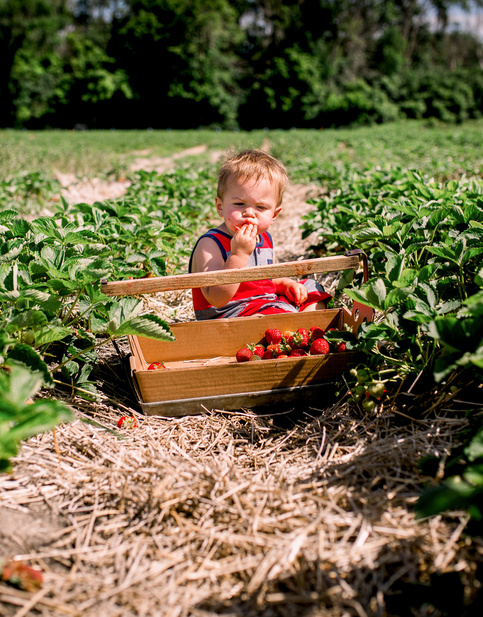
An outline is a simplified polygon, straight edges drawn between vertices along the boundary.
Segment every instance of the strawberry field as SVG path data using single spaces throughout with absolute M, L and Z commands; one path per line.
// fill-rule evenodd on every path
M 229 132 L 199 131 L 0 132 L 0 469 L 1 605 L 6 615 L 287 615 L 463 615 L 476 615 L 482 607 L 483 435 L 482 413 L 483 331 L 483 122 L 454 126 L 407 123 L 349 130 Z M 337 385 L 332 399 L 310 407 L 226 410 L 209 408 L 200 416 L 170 419 L 140 414 L 121 366 L 129 333 L 172 341 L 171 323 L 194 319 L 188 292 L 113 299 L 102 294 L 99 281 L 184 273 L 195 238 L 217 220 L 214 202 L 217 161 L 224 147 L 264 147 L 287 164 L 292 184 L 274 234 L 279 261 L 339 254 L 356 247 L 364 250 L 369 260 L 369 279 L 364 283 L 361 271 L 320 276 L 336 307 L 356 300 L 375 309 L 375 321 L 361 325 L 356 342 L 351 332 L 328 333 L 332 345 L 344 342 L 359 354 Z M 72 196 L 88 184 L 90 188 L 116 186 L 120 195 L 83 201 Z

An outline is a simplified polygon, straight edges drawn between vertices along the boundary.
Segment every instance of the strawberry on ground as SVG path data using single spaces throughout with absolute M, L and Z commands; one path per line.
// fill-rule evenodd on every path
M 310 355 L 323 355 L 329 353 L 329 345 L 328 341 L 322 338 L 318 338 L 312 342 L 310 349 Z
M 265 338 L 267 342 L 268 345 L 280 343 L 282 339 L 282 334 L 280 330 L 275 328 L 270 328 L 265 331 Z
M 253 354 L 251 350 L 245 347 L 238 350 L 236 354 L 236 358 L 237 362 L 244 362 L 249 361 Z
M 134 416 L 122 416 L 119 420 L 117 424 L 118 427 L 122 429 L 132 429 L 136 428 L 137 424 L 137 422 Z

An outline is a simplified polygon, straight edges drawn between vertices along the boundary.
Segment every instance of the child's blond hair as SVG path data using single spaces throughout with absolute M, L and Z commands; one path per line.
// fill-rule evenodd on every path
M 284 193 L 289 182 L 287 172 L 285 166 L 277 159 L 262 150 L 256 149 L 247 149 L 237 153 L 232 150 L 227 152 L 218 174 L 218 183 L 217 196 L 222 200 L 227 186 L 228 180 L 231 178 L 245 182 L 253 178 L 258 182 L 263 178 L 267 177 L 275 186 L 277 190 L 277 207 L 281 205 Z

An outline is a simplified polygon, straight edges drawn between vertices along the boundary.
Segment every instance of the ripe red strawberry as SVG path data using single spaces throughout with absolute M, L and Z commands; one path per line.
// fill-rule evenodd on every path
M 166 368 L 166 366 L 161 362 L 153 362 L 148 366 L 148 370 L 161 370 Z
M 321 328 L 317 326 L 314 326 L 309 329 L 309 341 L 312 342 L 317 339 L 319 338 L 323 338 L 325 334 L 325 331 Z
M 136 428 L 137 424 L 135 417 L 131 416 L 122 416 L 119 420 L 117 424 L 118 427 L 122 429 L 132 429 Z
M 310 355 L 323 355 L 329 353 L 329 345 L 328 341 L 322 338 L 317 338 L 319 339 L 314 340 L 310 348 Z
M 245 347 L 238 350 L 236 354 L 236 358 L 237 362 L 244 362 L 249 361 L 252 356 L 253 355 L 251 350 Z
M 265 336 L 268 345 L 280 343 L 282 339 L 282 334 L 280 330 L 274 328 L 270 328 L 265 331 Z
M 247 343 L 247 348 L 254 354 L 262 358 L 265 351 L 265 347 L 261 344 L 249 343 L 248 345 Z
M 294 349 L 290 352 L 289 357 L 302 357 L 307 355 L 307 353 L 305 350 L 298 348 L 299 349 Z
M 309 342 L 309 332 L 304 328 L 299 328 L 288 340 L 289 346 L 293 349 L 301 349 L 308 346 Z
M 347 350 L 346 347 L 346 343 L 344 342 L 340 342 L 337 346 L 337 352 L 345 352 Z
M 267 351 L 271 351 L 275 357 L 279 356 L 285 352 L 285 348 L 282 344 L 278 343 L 279 344 L 271 344 L 267 346 Z
M 272 350 L 268 350 L 268 348 L 264 353 L 262 357 L 262 360 L 272 359 L 277 356 L 275 356 Z

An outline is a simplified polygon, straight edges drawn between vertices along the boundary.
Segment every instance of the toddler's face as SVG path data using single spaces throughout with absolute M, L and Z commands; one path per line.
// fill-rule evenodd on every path
M 233 236 L 237 229 L 248 221 L 257 226 L 257 233 L 260 234 L 268 230 L 273 221 L 282 208 L 277 205 L 278 192 L 274 184 L 266 177 L 257 182 L 253 179 L 245 181 L 229 179 L 223 198 L 216 197 L 217 211 L 223 218 L 228 231 Z

